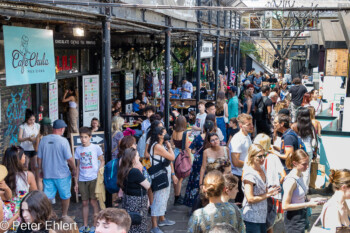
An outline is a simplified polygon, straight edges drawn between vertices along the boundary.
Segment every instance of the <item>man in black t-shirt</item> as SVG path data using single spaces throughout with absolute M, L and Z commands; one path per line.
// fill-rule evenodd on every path
M 271 123 L 268 110 L 268 107 L 272 108 L 272 102 L 268 97 L 270 92 L 270 88 L 267 84 L 261 88 L 262 94 L 260 98 L 256 100 L 255 105 L 255 118 L 256 122 L 257 134 L 262 133 L 264 133 L 271 137 Z
M 289 90 L 290 95 L 291 93 L 291 102 L 292 118 L 292 122 L 295 122 L 297 109 L 301 106 L 304 94 L 307 93 L 307 90 L 305 86 L 301 84 L 301 79 L 299 78 L 295 78 L 293 81 L 294 86 L 292 86 Z
M 290 118 L 288 115 L 282 114 L 278 114 L 278 122 L 275 126 L 277 131 L 281 133 L 283 133 L 282 138 L 280 153 L 281 154 L 277 154 L 281 160 L 287 174 L 288 174 L 290 170 L 286 168 L 285 162 L 286 158 L 298 149 L 298 139 L 295 132 L 290 128 Z

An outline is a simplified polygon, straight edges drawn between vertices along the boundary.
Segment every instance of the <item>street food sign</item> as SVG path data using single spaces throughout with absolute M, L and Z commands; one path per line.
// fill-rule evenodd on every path
M 28 84 L 52 82 L 55 80 L 55 60 L 54 55 L 53 34 L 52 30 L 30 28 L 9 26 L 3 26 L 5 60 L 6 82 L 6 86 L 11 86 Z

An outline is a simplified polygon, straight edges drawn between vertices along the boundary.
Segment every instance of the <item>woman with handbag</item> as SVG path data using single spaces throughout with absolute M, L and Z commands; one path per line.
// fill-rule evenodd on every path
M 243 169 L 243 174 L 242 178 L 244 195 L 245 194 L 242 206 L 243 217 L 246 227 L 246 233 L 266 233 L 267 229 L 267 200 L 268 198 L 278 194 L 281 188 L 276 187 L 272 187 L 268 189 L 266 181 L 266 174 L 265 170 L 263 166 L 265 158 L 265 150 L 261 145 L 257 144 L 252 144 L 248 151 L 247 161 L 247 165 Z
M 189 177 L 186 189 L 184 200 L 184 204 L 190 207 L 192 207 L 195 203 L 199 194 L 199 186 L 200 172 L 202 165 L 204 146 L 207 135 L 215 130 L 215 126 L 213 121 L 205 121 L 203 128 L 203 134 L 199 134 L 193 141 L 189 147 L 194 155 L 194 160 L 192 166 L 192 170 Z
M 162 127 L 156 127 L 154 131 L 151 132 L 150 143 L 149 145 L 151 145 L 148 149 L 152 166 L 148 170 L 152 180 L 153 202 L 151 208 L 151 212 L 152 226 L 151 233 L 163 233 L 158 226 L 165 226 L 174 225 L 175 222 L 165 218 L 165 214 L 170 193 L 170 189 L 171 177 L 174 181 L 177 181 L 175 174 L 172 170 L 171 165 L 171 161 L 175 160 L 175 156 L 170 143 L 170 138 L 166 131 L 166 129 Z M 157 222 L 159 217 L 159 223 Z
M 129 232 L 134 233 L 144 233 L 148 231 L 147 222 L 148 200 L 147 191 L 150 187 L 150 184 L 147 180 L 142 173 L 143 169 L 138 152 L 135 148 L 132 147 L 125 150 L 122 158 L 120 166 L 118 170 L 118 177 L 117 182 L 118 186 L 122 189 L 124 193 L 123 202 L 123 207 L 130 215 L 132 220 L 132 224 Z
M 346 202 L 350 199 L 350 170 L 346 169 L 339 170 L 335 170 L 331 169 L 329 179 L 331 184 L 332 184 L 335 191 L 333 195 L 329 200 L 324 206 L 320 216 L 322 223 L 323 228 L 330 230 L 326 232 L 332 233 L 339 232 L 339 229 L 337 232 L 337 228 L 342 227 L 344 230 L 344 232 L 350 232 L 350 209 Z M 314 229 L 314 226 L 311 232 L 321 232 Z
M 171 143 L 174 150 L 175 159 L 176 161 L 177 156 L 182 152 L 182 148 L 183 140 L 185 140 L 185 147 L 184 147 L 188 154 L 189 155 L 190 155 L 189 142 L 187 131 L 186 132 L 187 126 L 187 122 L 185 117 L 183 116 L 179 116 L 176 120 L 174 130 L 171 139 Z M 175 196 L 174 205 L 182 205 L 183 203 L 183 199 L 181 196 L 181 189 L 183 178 L 179 178 L 177 183 L 174 187 L 174 192 Z
M 307 220 L 307 208 L 313 208 L 320 204 L 323 204 L 324 199 L 314 198 L 307 202 L 307 189 L 303 177 L 303 173 L 308 169 L 309 165 L 309 157 L 307 153 L 302 149 L 298 149 L 286 158 L 286 164 L 287 168 L 292 169 L 289 174 L 285 177 L 284 181 L 283 186 L 284 193 L 282 201 L 282 207 L 284 211 L 284 224 L 286 233 L 304 233 L 308 223 Z

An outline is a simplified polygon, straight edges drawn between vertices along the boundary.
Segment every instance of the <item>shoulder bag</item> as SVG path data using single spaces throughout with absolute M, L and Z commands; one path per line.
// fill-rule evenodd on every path
M 157 143 L 153 144 L 151 149 L 150 152 L 151 152 L 150 155 L 152 159 L 152 164 L 150 168 L 149 167 L 148 172 L 150 176 L 152 181 L 151 188 L 153 192 L 166 188 L 169 186 L 169 183 L 167 171 L 162 161 L 162 156 L 159 160 L 154 157 L 154 145 Z M 157 161 L 158 163 L 159 164 L 154 165 L 154 161 Z
M 187 131 L 184 131 L 182 139 L 182 150 L 176 159 L 174 163 L 175 175 L 176 173 L 177 178 L 185 178 L 189 176 L 192 168 L 191 160 L 190 156 L 186 150 L 185 149 L 187 148 L 185 148 L 187 136 Z
M 130 216 L 132 224 L 133 225 L 140 225 L 142 221 L 143 214 L 141 210 L 140 212 L 134 211 L 127 211 Z M 127 191 L 127 185 L 125 186 L 126 190 L 125 195 L 124 193 L 125 198 L 123 198 L 124 202 L 124 208 L 126 207 L 127 197 L 128 196 Z M 143 194 L 142 196 L 143 191 L 141 186 L 141 194 L 140 198 L 141 202 L 141 207 L 140 207 L 142 210 L 142 200 Z M 128 182 L 129 181 L 125 182 L 128 183 Z

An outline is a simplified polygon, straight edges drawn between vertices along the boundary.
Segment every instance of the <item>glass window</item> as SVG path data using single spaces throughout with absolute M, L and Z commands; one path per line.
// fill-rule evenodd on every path
M 56 71 L 58 75 L 63 74 L 69 74 L 76 73 L 80 72 L 79 67 L 79 50 L 75 49 L 56 49 L 55 51 L 56 67 Z

